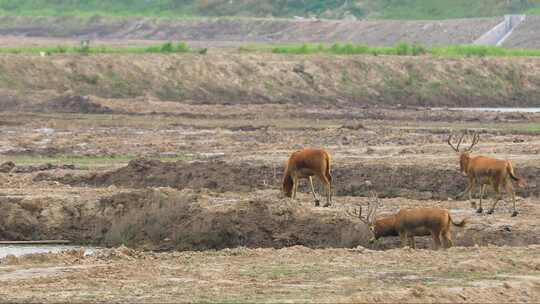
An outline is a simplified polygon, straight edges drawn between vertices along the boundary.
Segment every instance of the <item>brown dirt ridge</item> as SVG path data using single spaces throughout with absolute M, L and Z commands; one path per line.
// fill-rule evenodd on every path
M 2 109 L 27 108 L 36 98 L 41 103 L 46 95 L 51 101 L 44 104 L 46 109 L 73 112 L 75 107 L 83 107 L 77 111 L 110 112 L 107 108 L 97 107 L 92 100 L 69 101 L 77 96 L 94 96 L 111 99 L 155 98 L 167 101 L 178 101 L 191 104 L 319 104 L 323 106 L 359 106 L 376 105 L 433 106 L 437 107 L 454 106 L 538 106 L 540 87 L 540 58 L 456 58 L 372 56 L 332 56 L 328 55 L 294 56 L 267 54 L 233 54 L 221 53 L 202 55 L 189 54 L 175 55 L 141 54 L 70 56 L 63 55 L 44 57 L 25 55 L 0 55 L 0 70 L 5 72 L 0 80 L 0 101 L 16 105 Z M 26 70 L 32 69 L 33 73 L 20 73 Z
M 189 188 L 194 189 L 205 188 L 220 192 L 228 191 L 243 192 L 280 188 L 283 171 L 283 166 L 257 165 L 249 163 L 229 163 L 220 160 L 188 162 L 184 161 L 170 162 L 162 162 L 158 160 L 137 159 L 129 162 L 127 166 L 115 170 L 101 173 L 77 174 L 68 173 L 59 175 L 52 173 L 42 173 L 35 176 L 34 182 L 51 180 L 74 186 L 86 186 L 103 187 L 114 186 L 131 188 L 150 187 L 171 187 L 179 189 Z M 405 197 L 413 199 L 442 199 L 453 198 L 466 188 L 466 180 L 457 169 L 445 169 L 438 167 L 422 167 L 415 165 L 408 165 L 392 166 L 376 164 L 364 165 L 360 164 L 335 166 L 332 172 L 334 182 L 334 191 L 337 195 L 356 196 L 368 196 L 370 190 L 376 190 L 382 197 Z M 520 167 L 517 171 L 531 186 L 524 189 L 518 189 L 518 194 L 524 197 L 540 195 L 540 191 L 537 187 L 538 181 L 539 169 L 535 167 Z

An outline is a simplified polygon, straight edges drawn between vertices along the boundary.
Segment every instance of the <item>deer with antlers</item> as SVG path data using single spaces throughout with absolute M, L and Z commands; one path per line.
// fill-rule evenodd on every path
M 433 245 L 435 250 L 439 249 L 442 245 L 446 248 L 453 246 L 451 231 L 451 226 L 463 227 L 466 223 L 466 219 L 456 223 L 453 221 L 447 209 L 437 208 L 411 208 L 401 209 L 394 215 L 376 220 L 376 209 L 382 205 L 379 201 L 376 194 L 372 193 L 368 208 L 367 217 L 363 218 L 361 214 L 361 207 L 354 215 L 359 217 L 363 222 L 367 224 L 374 237 L 370 239 L 370 243 L 382 237 L 395 236 L 399 236 L 403 246 L 409 245 L 412 248 L 416 248 L 414 236 L 427 236 L 431 235 L 433 239 Z
M 516 175 L 510 160 L 503 160 L 482 156 L 472 156 L 470 153 L 472 149 L 479 141 L 479 134 L 475 133 L 473 136 L 472 144 L 466 149 L 460 152 L 459 147 L 465 135 L 464 133 L 459 140 L 456 147 L 451 142 L 452 135 L 449 136 L 447 142 L 454 151 L 459 153 L 460 165 L 460 170 L 464 176 L 468 177 L 468 187 L 456 197 L 460 198 L 468 192 L 470 201 L 472 201 L 472 192 L 476 184 L 480 185 L 479 207 L 477 213 L 483 213 L 482 202 L 486 186 L 492 185 L 496 195 L 494 203 L 487 213 L 491 215 L 494 211 L 498 202 L 502 199 L 500 188 L 504 186 L 507 194 L 511 195 L 513 206 L 512 218 L 518 215 L 516 208 L 515 197 L 511 180 L 514 180 L 519 187 L 525 187 L 525 181 Z
M 285 169 L 283 181 L 283 191 L 286 196 L 295 199 L 297 191 L 299 180 L 303 178 L 308 179 L 311 186 L 311 190 L 315 201 L 315 206 L 319 206 L 319 200 L 315 192 L 313 184 L 313 176 L 315 176 L 325 185 L 327 202 L 324 207 L 330 206 L 332 202 L 332 178 L 330 171 L 331 156 L 325 149 L 302 149 L 292 153 L 289 158 Z

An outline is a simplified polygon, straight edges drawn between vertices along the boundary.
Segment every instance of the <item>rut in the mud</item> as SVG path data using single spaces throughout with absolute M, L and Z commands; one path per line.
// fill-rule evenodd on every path
M 150 187 L 171 187 L 179 189 L 190 188 L 194 189 L 205 188 L 220 192 L 230 191 L 241 192 L 247 192 L 259 189 L 273 189 L 280 188 L 283 168 L 249 163 L 230 163 L 222 161 L 194 162 L 163 162 L 156 160 L 137 159 L 130 162 L 127 166 L 114 171 L 81 175 L 68 174 L 60 176 L 43 173 L 36 176 L 34 181 L 52 180 L 71 185 L 86 185 L 98 187 L 104 187 L 112 185 L 131 188 Z M 376 190 L 381 197 L 404 197 L 414 199 L 444 199 L 453 198 L 466 188 L 466 178 L 457 170 L 407 165 L 394 166 L 378 165 L 366 165 L 358 163 L 353 165 L 335 166 L 332 170 L 334 181 L 333 189 L 336 195 L 359 196 L 367 196 L 370 190 Z M 537 181 L 540 169 L 532 167 L 516 168 L 517 173 L 525 178 L 528 184 L 526 188 L 517 190 L 518 195 L 525 197 L 540 195 Z

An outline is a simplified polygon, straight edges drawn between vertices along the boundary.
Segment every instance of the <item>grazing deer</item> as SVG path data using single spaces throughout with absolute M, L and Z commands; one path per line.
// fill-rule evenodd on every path
M 471 156 L 470 152 L 474 146 L 479 142 L 479 134 L 474 134 L 471 145 L 466 149 L 460 152 L 459 147 L 465 134 L 463 134 L 459 140 L 457 146 L 453 146 L 451 142 L 452 135 L 450 135 L 447 142 L 453 150 L 459 153 L 460 165 L 460 170 L 464 176 L 468 176 L 468 187 L 456 197 L 460 198 L 468 192 L 470 201 L 472 201 L 472 192 L 477 182 L 480 186 L 480 191 L 479 206 L 477 213 L 483 213 L 482 202 L 486 186 L 491 184 L 496 194 L 495 200 L 491 208 L 487 213 L 492 214 L 495 209 L 497 204 L 502 198 L 499 187 L 504 186 L 507 194 L 511 196 L 513 204 L 513 210 L 512 217 L 517 216 L 516 201 L 511 180 L 516 181 L 518 187 L 524 187 L 526 182 L 515 174 L 511 161 L 491 158 L 483 156 Z
M 462 227 L 466 224 L 466 220 L 457 223 L 452 220 L 447 209 L 437 208 L 412 208 L 402 209 L 392 216 L 376 220 L 376 209 L 381 205 L 375 193 L 369 203 L 367 218 L 361 217 L 361 208 L 355 215 L 368 225 L 373 234 L 373 238 L 370 240 L 370 244 L 381 237 L 394 236 L 399 236 L 403 246 L 409 245 L 412 249 L 417 247 L 414 238 L 416 236 L 427 236 L 431 235 L 433 239 L 434 249 L 437 250 L 441 245 L 441 238 L 444 242 L 444 247 L 447 248 L 453 246 L 451 231 L 451 225 Z
M 303 149 L 292 153 L 289 158 L 285 169 L 283 181 L 283 191 L 286 196 L 295 199 L 297 191 L 299 179 L 304 178 L 309 179 L 313 196 L 315 200 L 315 206 L 319 206 L 319 199 L 318 199 L 314 189 L 312 176 L 317 176 L 320 181 L 325 185 L 327 201 L 324 207 L 330 206 L 332 201 L 332 177 L 330 173 L 330 167 L 331 157 L 329 153 L 323 149 Z

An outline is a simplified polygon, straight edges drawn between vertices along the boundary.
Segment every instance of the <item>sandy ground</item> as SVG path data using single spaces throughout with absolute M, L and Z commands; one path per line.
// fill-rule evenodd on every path
M 58 302 L 93 302 L 97 301 L 130 302 L 263 302 L 267 303 L 282 302 L 442 302 L 536 302 L 540 296 L 540 248 L 535 245 L 526 247 L 456 247 L 446 251 L 399 249 L 384 251 L 374 251 L 363 248 L 315 250 L 299 246 L 282 249 L 250 249 L 240 248 L 209 252 L 142 253 L 124 248 L 113 250 L 101 250 L 88 257 L 81 257 L 78 251 L 61 254 L 45 254 L 3 259 L 0 268 L 0 293 L 3 301 Z

